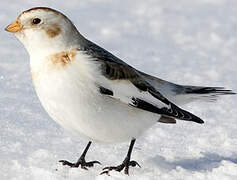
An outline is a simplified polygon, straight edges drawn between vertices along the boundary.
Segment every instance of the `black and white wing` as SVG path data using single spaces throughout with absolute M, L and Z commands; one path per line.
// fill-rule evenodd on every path
M 93 43 L 88 40 L 87 44 L 79 49 L 85 53 L 91 56 L 93 60 L 98 62 L 101 66 L 102 75 L 108 80 L 107 84 L 98 82 L 99 89 L 101 94 L 106 95 L 124 102 L 134 107 L 157 114 L 162 115 L 163 122 L 169 122 L 174 123 L 176 118 L 177 119 L 189 121 L 193 121 L 197 123 L 205 123 L 200 118 L 180 108 L 171 102 L 165 97 L 145 79 L 141 73 L 134 68 L 124 62 L 107 51 Z

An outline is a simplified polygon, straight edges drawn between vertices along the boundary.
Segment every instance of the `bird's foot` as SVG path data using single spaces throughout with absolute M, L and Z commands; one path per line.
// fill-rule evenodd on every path
M 88 170 L 89 167 L 93 167 L 95 163 L 96 164 L 102 164 L 98 161 L 93 161 L 87 162 L 86 163 L 85 158 L 81 157 L 78 161 L 79 162 L 73 163 L 72 163 L 68 161 L 64 160 L 62 160 L 58 161 L 62 163 L 62 165 L 70 166 L 68 167 L 74 168 L 78 168 L 79 166 L 83 169 Z
M 129 168 L 130 166 L 134 167 L 137 166 L 141 168 L 141 166 L 135 161 L 130 161 L 130 159 L 126 158 L 125 159 L 121 165 L 115 166 L 111 166 L 103 168 L 103 172 L 100 174 L 105 174 L 109 175 L 109 172 L 113 170 L 120 172 L 124 169 L 124 173 L 128 175 L 129 175 Z

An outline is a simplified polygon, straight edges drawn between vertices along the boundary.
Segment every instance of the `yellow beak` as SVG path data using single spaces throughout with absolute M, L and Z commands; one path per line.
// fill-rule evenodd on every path
M 17 21 L 15 21 L 9 25 L 4 29 L 9 32 L 15 33 L 23 29 L 23 26 Z

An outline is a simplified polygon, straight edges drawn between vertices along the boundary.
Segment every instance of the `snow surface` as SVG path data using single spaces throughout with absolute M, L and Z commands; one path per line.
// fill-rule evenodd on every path
M 237 102 L 236 96 L 223 97 L 215 103 L 196 102 L 183 107 L 206 120 L 204 125 L 179 121 L 176 125 L 167 125 L 158 123 L 137 140 L 132 157 L 139 162 L 142 168 L 131 168 L 129 177 L 120 173 L 112 172 L 111 176 L 99 175 L 103 166 L 120 164 L 127 152 L 129 142 L 118 144 L 93 144 L 87 155 L 87 160 L 98 160 L 102 162 L 102 166 L 98 165 L 88 171 L 64 167 L 57 162 L 61 159 L 74 161 L 79 157 L 87 142 L 79 137 L 74 137 L 56 124 L 46 113 L 41 106 L 33 89 L 29 71 L 29 58 L 26 51 L 13 35 L 4 31 L 4 27 L 14 20 L 20 12 L 35 6 L 47 6 L 55 8 L 65 13 L 76 25 L 82 34 L 139 69 L 167 80 L 182 84 L 217 86 L 224 86 L 237 91 L 237 17 L 237 0 L 231 0 L 139 0 L 79 0 L 66 1 L 62 0 L 10 0 L 0 2 L 0 51 L 1 55 L 0 68 L 0 180 L 65 180 L 88 179 L 107 180 L 130 179 L 195 180 L 226 180 L 237 179 Z

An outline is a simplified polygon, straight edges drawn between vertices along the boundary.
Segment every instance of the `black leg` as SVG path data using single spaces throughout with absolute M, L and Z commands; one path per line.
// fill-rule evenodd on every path
M 87 167 L 93 167 L 95 163 L 96 164 L 97 163 L 98 164 L 102 164 L 98 161 L 94 161 L 86 162 L 85 159 L 86 154 L 92 142 L 90 140 L 82 154 L 76 163 L 72 163 L 68 161 L 64 160 L 60 160 L 59 162 L 60 162 L 64 165 L 65 165 L 69 166 L 73 168 L 78 168 L 81 164 L 81 168 L 83 169 L 86 169 L 87 171 Z
M 100 174 L 110 174 L 108 173 L 112 170 L 120 171 L 119 172 L 123 170 L 124 168 L 124 173 L 128 175 L 129 175 L 129 168 L 130 166 L 134 167 L 137 166 L 141 167 L 140 166 L 136 161 L 131 161 L 130 158 L 131 160 L 131 155 L 133 148 L 133 147 L 135 143 L 136 139 L 132 139 L 131 141 L 127 155 L 121 165 L 117 166 L 111 166 L 103 168 L 104 171 Z

